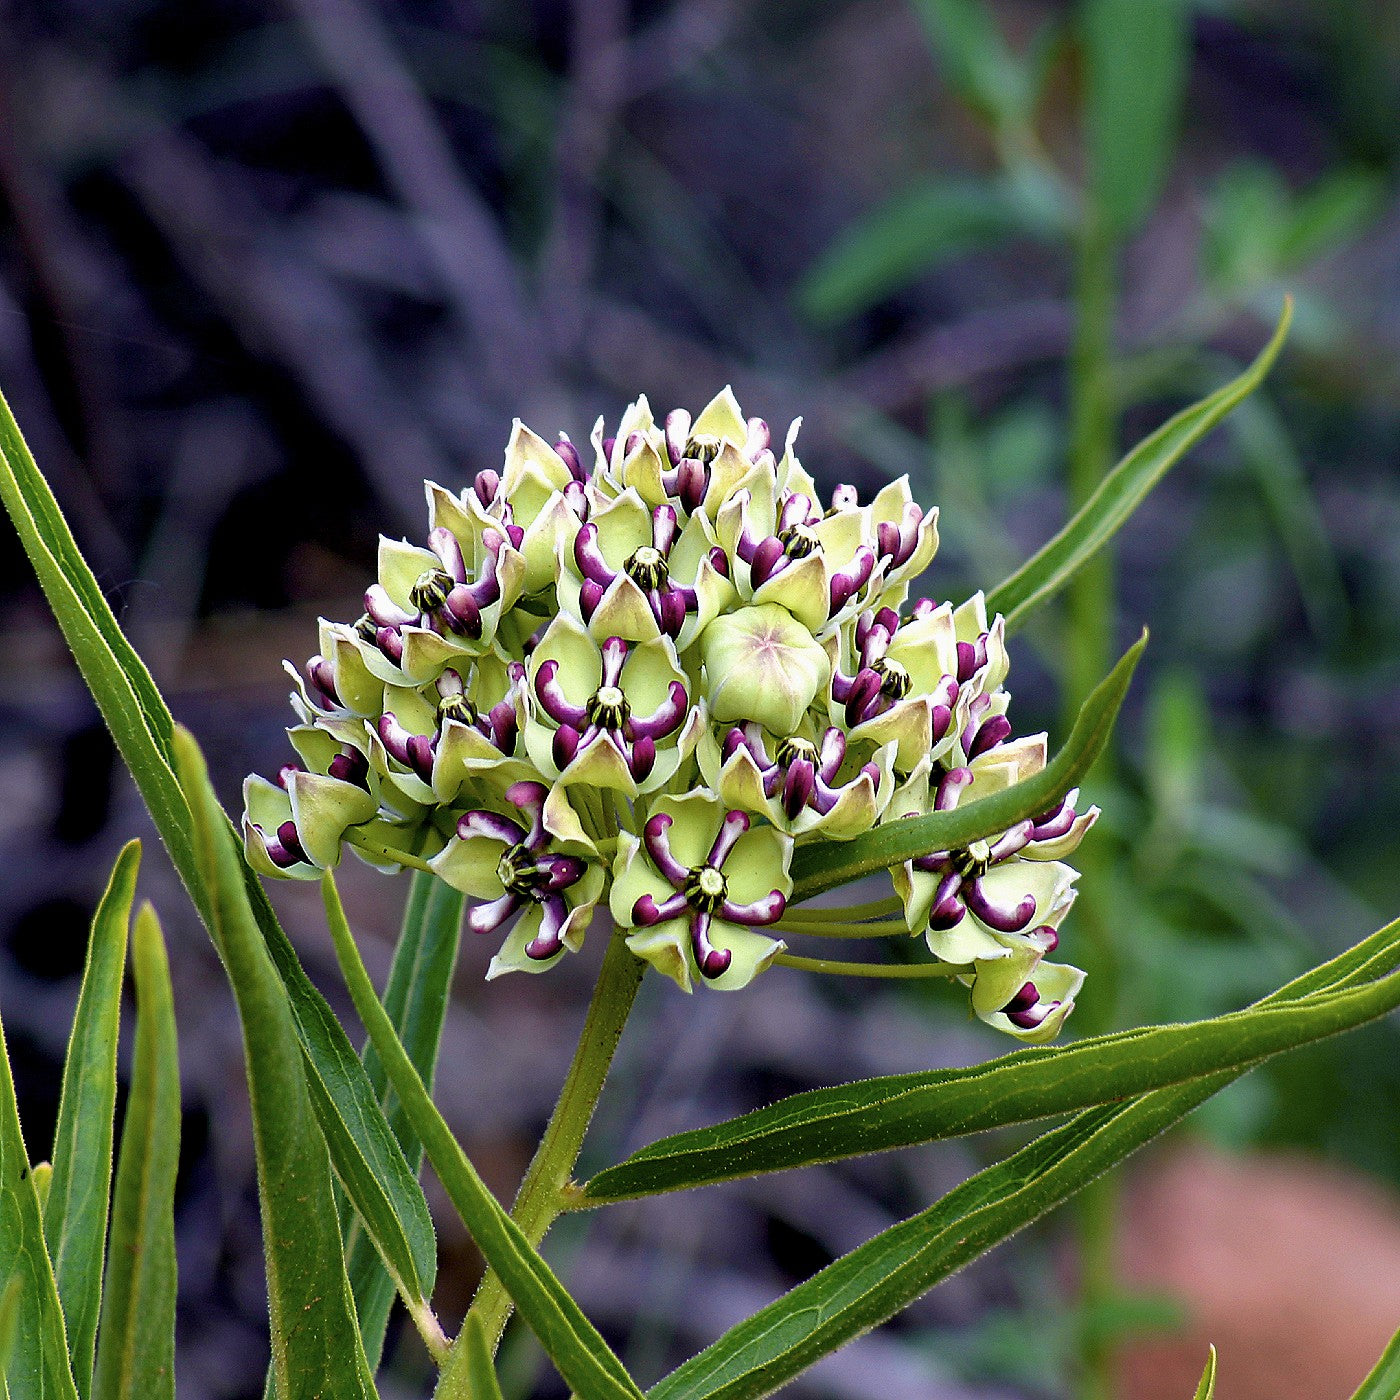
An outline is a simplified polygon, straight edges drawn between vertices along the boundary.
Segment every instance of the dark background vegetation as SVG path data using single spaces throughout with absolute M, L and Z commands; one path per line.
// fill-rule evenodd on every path
M 513 416 L 578 438 L 637 394 L 696 409 L 725 383 L 778 430 L 803 413 L 802 457 L 824 486 L 911 473 L 919 496 L 942 503 L 945 544 L 923 588 L 953 598 L 996 582 L 1063 519 L 1073 263 L 1060 209 L 1007 186 L 1004 160 L 952 63 L 904 0 L 422 0 L 26 0 L 0 12 L 0 382 L 126 627 L 211 757 L 230 807 L 243 773 L 285 761 L 283 658 L 313 650 L 316 615 L 355 616 L 379 533 L 422 535 L 422 478 L 457 487 L 498 460 Z M 1257 401 L 1172 473 L 1121 538 L 1118 643 L 1150 623 L 1154 638 L 1131 701 L 1099 836 L 1117 969 L 1107 1014 L 1125 1024 L 1228 1010 L 1400 912 L 1400 433 L 1399 12 L 1384 0 L 1210 0 L 1191 12 L 1185 105 L 1160 200 L 1125 245 L 1114 337 L 1122 446 L 1228 375 L 1261 344 L 1286 288 L 1300 303 L 1292 347 Z M 89 915 L 120 842 L 148 825 L 9 533 L 1 551 L 0 996 L 33 1156 L 46 1153 Z M 560 1229 L 552 1255 L 643 1380 L 826 1261 L 953 1184 L 1003 1144 L 975 1141 L 632 1207 Z M 1004 1049 L 947 994 L 829 986 L 781 970 L 732 1000 L 648 984 L 594 1141 L 630 1146 L 816 1082 L 979 1059 Z M 830 1359 L 790 1393 L 853 1400 L 1067 1396 L 1083 1331 L 1181 1333 L 1199 1371 L 1203 1302 L 1164 1300 L 1150 1264 L 1182 1222 L 1157 1218 L 1161 1239 L 1132 1234 L 1126 1248 L 1144 1274 L 1113 1310 L 1077 1313 L 1064 1226 L 1037 1231 L 939 1288 L 900 1323 Z M 260 1394 L 266 1317 L 237 1024 L 212 951 L 151 841 L 144 880 L 172 938 L 187 1109 L 179 1206 L 182 1400 Z M 443 1047 L 439 1102 L 500 1192 L 513 1189 L 566 1064 L 598 949 L 545 978 L 480 982 L 490 949 L 467 943 Z M 1261 1150 L 1290 1149 L 1400 1186 L 1400 1044 L 1393 1023 L 1295 1056 L 1244 1081 L 1193 1123 L 1243 1171 Z M 1036 81 L 1034 123 L 1045 154 L 1073 183 L 1082 168 L 1082 66 L 1064 3 L 1010 0 L 991 7 L 1011 52 Z M 1011 682 L 1020 727 L 1061 732 L 1059 621 L 1050 615 L 1018 642 Z M 372 972 L 386 969 L 403 886 L 360 870 L 349 879 Z M 281 900 L 308 968 L 341 1004 L 313 889 Z M 1222 1396 L 1287 1395 L 1298 1368 L 1248 1391 L 1249 1348 L 1272 1346 L 1245 1317 L 1224 1362 Z M 461 1315 L 478 1264 L 444 1214 L 444 1315 Z M 1325 1215 L 1354 1179 L 1305 1175 L 1299 1211 L 1317 1215 L 1322 1256 L 1342 1248 Z M 385 1398 L 426 1393 L 426 1358 L 407 1335 L 386 1373 Z M 526 1341 L 509 1354 L 515 1394 L 560 1395 Z M 1330 1316 L 1309 1263 L 1285 1258 L 1317 1319 Z M 1271 1237 L 1309 1234 L 1298 1212 L 1256 1226 Z M 1370 1240 L 1394 1239 L 1394 1206 L 1382 1196 Z M 1365 1355 L 1329 1391 L 1349 1395 Z

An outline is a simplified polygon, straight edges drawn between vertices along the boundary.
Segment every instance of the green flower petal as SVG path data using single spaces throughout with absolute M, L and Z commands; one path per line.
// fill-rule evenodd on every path
M 324 870 L 338 865 L 343 834 L 348 827 L 366 822 L 376 814 L 376 801 L 368 792 L 358 786 L 315 773 L 297 772 L 290 775 L 288 792 L 299 841 L 311 862 Z
M 455 835 L 437 856 L 429 862 L 436 874 L 450 886 L 476 899 L 487 901 L 499 898 L 506 892 L 497 872 L 499 862 L 507 847 L 506 843 L 479 834 L 475 834 L 465 839 Z

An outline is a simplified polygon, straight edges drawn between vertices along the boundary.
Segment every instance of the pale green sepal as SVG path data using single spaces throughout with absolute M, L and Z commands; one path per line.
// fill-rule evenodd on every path
M 320 774 L 297 770 L 288 776 L 288 794 L 299 841 L 311 862 L 322 869 L 332 868 L 339 863 L 343 835 L 347 828 L 369 821 L 376 814 L 376 803 L 370 793 L 356 785 Z
M 125 1111 L 113 1199 L 110 1249 L 93 1381 L 92 1400 L 174 1400 L 175 1384 L 176 1261 L 174 1199 L 180 1152 L 181 1098 L 176 1023 L 169 967 L 160 927 L 151 905 L 145 904 L 136 917 L 132 942 L 133 968 L 137 994 L 137 1015 L 131 1084 Z
M 742 448 L 746 442 L 748 433 L 747 422 L 731 387 L 727 384 L 701 411 L 692 425 L 690 433 L 691 439 L 698 442 L 711 441 L 725 441 Z

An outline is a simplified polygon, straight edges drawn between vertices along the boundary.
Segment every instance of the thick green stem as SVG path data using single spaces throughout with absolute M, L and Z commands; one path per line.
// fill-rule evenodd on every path
M 1111 360 L 1116 294 L 1115 244 L 1091 209 L 1086 215 L 1078 246 L 1075 273 L 1075 323 L 1070 358 L 1070 442 L 1068 479 L 1070 512 L 1078 511 L 1095 491 L 1113 464 L 1115 428 Z M 1107 546 L 1083 567 L 1068 589 L 1069 631 L 1063 701 L 1071 725 L 1082 697 L 1088 694 L 1109 665 L 1114 615 L 1113 554 Z
M 1089 499 L 1113 465 L 1117 408 L 1113 397 L 1111 364 L 1117 288 L 1115 243 L 1091 195 L 1078 243 L 1075 277 L 1075 326 L 1070 362 L 1070 405 L 1069 508 L 1075 512 Z M 1114 554 L 1105 546 L 1081 571 L 1068 588 L 1068 633 L 1062 702 L 1072 718 L 1080 701 L 1093 687 L 1111 659 L 1115 617 Z M 1105 910 L 1101 864 L 1087 848 L 1081 855 L 1084 872 L 1076 921 L 1080 963 L 1089 975 L 1096 994 L 1080 1011 L 1082 1031 L 1092 1034 L 1112 1027 L 1116 994 L 1113 950 Z M 1113 1295 L 1117 1184 L 1111 1173 L 1088 1185 L 1076 1202 L 1081 1272 L 1081 1301 L 1087 1316 L 1098 1312 Z M 1091 1328 L 1086 1333 L 1081 1351 L 1083 1400 L 1109 1400 L 1112 1391 L 1113 1349 Z M 1112 756 L 1106 750 L 1096 766 L 1100 776 L 1111 770 Z
M 571 1175 L 619 1040 L 639 988 L 645 966 L 629 949 L 621 936 L 614 934 L 610 939 L 576 1050 L 553 1114 L 520 1187 L 511 1214 L 532 1245 L 537 1246 L 568 1203 Z M 511 1300 L 495 1274 L 488 1271 L 477 1292 L 468 1315 L 478 1319 L 493 1351 L 512 1309 Z

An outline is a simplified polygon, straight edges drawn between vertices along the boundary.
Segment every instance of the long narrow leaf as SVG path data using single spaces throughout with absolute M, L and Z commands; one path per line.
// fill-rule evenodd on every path
M 1315 993 L 1296 1002 L 1262 1006 L 1200 1022 L 1132 1030 L 1073 1043 L 1062 1048 L 1032 1047 L 971 1068 L 892 1076 L 798 1094 L 728 1122 L 662 1139 L 588 1181 L 581 1204 L 588 1205 L 701 1185 L 953 1137 L 1111 1103 L 1219 1071 L 1245 1069 L 1272 1055 L 1351 1029 L 1400 1006 L 1400 972 L 1353 990 Z
M 517 1308 L 579 1400 L 640 1400 L 641 1393 L 607 1344 L 518 1227 L 490 1193 L 432 1101 L 375 992 L 349 927 L 332 877 L 328 872 L 322 883 L 328 921 L 343 975 L 355 1006 L 441 1182 L 491 1268 L 500 1276 Z
M 172 719 L 149 674 L 120 631 L 4 401 L 0 400 L 0 494 L 76 660 L 181 876 L 207 926 L 213 931 L 216 915 L 190 842 L 191 814 L 170 763 Z M 427 1204 L 383 1114 L 360 1060 L 326 1003 L 305 974 L 257 879 L 247 870 L 248 895 L 257 924 L 287 991 L 305 1064 L 313 1107 L 331 1151 L 336 1173 L 382 1252 L 392 1259 L 411 1291 L 427 1295 L 437 1259 Z
M 359 1340 L 352 1297 L 346 1273 L 327 1148 L 311 1106 L 307 1081 L 294 1050 L 296 1035 L 287 996 L 249 906 L 240 853 L 208 780 L 202 756 L 188 732 L 176 729 L 176 763 L 194 818 L 193 836 L 203 879 L 213 894 L 213 937 L 232 984 L 242 1027 L 253 1120 L 271 1322 L 274 1377 L 280 1400 L 323 1395 L 343 1400 L 367 1400 L 377 1394 Z
M 124 1119 L 113 1206 L 111 1252 L 102 1301 L 102 1317 L 92 1389 L 94 1400 L 173 1400 L 176 1281 L 174 1197 L 179 1160 L 180 1118 L 180 1083 L 174 1002 L 165 947 L 155 912 L 147 903 L 137 915 L 133 939 L 133 965 L 138 1002 L 132 1075 Z
M 430 1093 L 459 945 L 465 896 L 430 874 L 417 871 L 413 877 L 400 935 L 383 1000 L 386 1011 L 416 1071 Z M 372 1366 L 378 1363 L 395 1288 L 373 1245 L 358 1222 L 353 1222 L 347 1237 L 348 1272 L 355 1295 L 365 1349 Z M 422 1146 L 405 1110 L 392 1091 L 372 1041 L 365 1046 L 362 1059 L 397 1140 L 412 1170 L 417 1171 L 422 1161 Z
M 1217 1369 L 1217 1353 L 1213 1344 L 1209 1349 L 1208 1358 L 1195 1394 L 1195 1400 L 1213 1400 Z
M 731 1330 L 648 1392 L 650 1400 L 747 1400 L 766 1395 L 828 1353 L 892 1316 L 941 1280 L 1065 1200 L 1238 1077 L 1233 1069 L 1147 1094 L 1119 1106 L 1107 1105 L 1086 1110 L 1005 1160 L 976 1174 L 927 1210 L 873 1238 Z M 1338 957 L 1306 974 L 1259 1003 L 1274 1006 L 1324 989 L 1350 987 L 1391 972 L 1400 960 L 1399 920 Z
M 65 1319 L 73 1375 L 80 1397 L 90 1393 L 99 1313 L 111 1183 L 121 999 L 130 918 L 141 855 L 140 841 L 131 841 L 120 853 L 92 923 L 83 978 L 66 1057 L 47 1200 L 43 1205 L 44 1231 Z
M 1400 1395 L 1400 1331 L 1398 1331 L 1387 1346 L 1382 1356 L 1354 1394 L 1351 1400 L 1393 1400 Z
M 1286 301 L 1273 336 L 1251 365 L 1235 379 L 1177 415 L 1135 447 L 1106 477 L 1090 499 L 1054 538 L 987 596 L 988 611 L 1005 615 L 1008 630 L 1015 630 L 1035 608 L 1058 592 L 1117 531 L 1169 468 L 1262 382 L 1284 343 L 1292 317 L 1292 301 Z
M 20 1125 L 3 1030 L 0 1025 L 0 1268 L 5 1271 L 7 1288 L 17 1284 L 19 1297 L 13 1344 L 4 1375 L 11 1400 L 79 1400 L 69 1365 L 63 1317 L 51 1264 L 44 1241 L 41 1213 Z
M 814 843 L 798 847 L 793 858 L 794 904 L 869 874 L 876 873 L 933 850 L 957 848 L 998 833 L 1053 806 L 1088 773 L 1108 737 L 1147 639 L 1146 632 L 1086 699 L 1065 745 L 1041 772 L 995 794 L 947 811 L 934 812 L 881 826 L 850 841 Z

